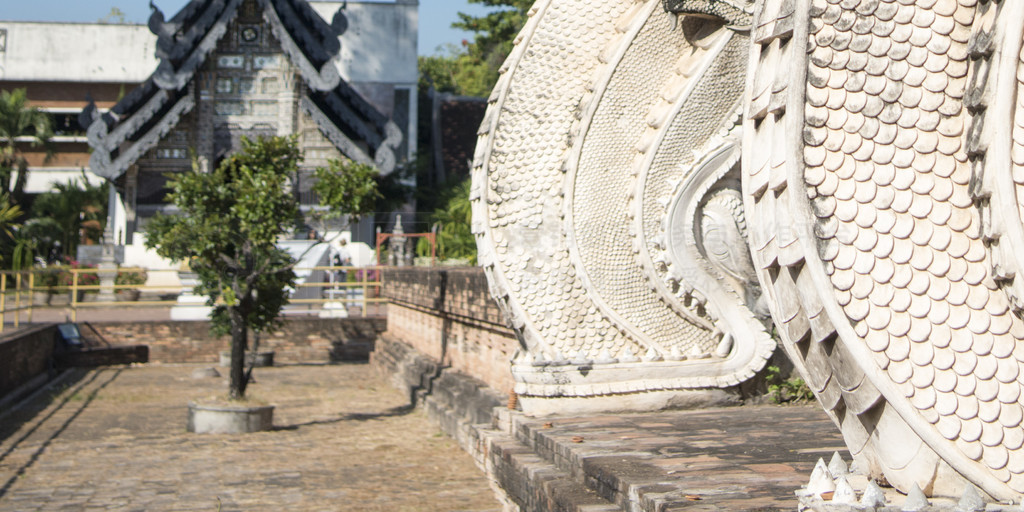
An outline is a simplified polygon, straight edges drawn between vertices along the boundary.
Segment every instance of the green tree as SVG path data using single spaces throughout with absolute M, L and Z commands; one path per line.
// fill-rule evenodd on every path
M 38 108 L 28 105 L 26 90 L 22 88 L 11 91 L 0 91 L 0 147 L 0 193 L 11 193 L 10 201 L 14 204 L 24 204 L 24 189 L 28 176 L 28 162 L 19 148 L 19 138 L 29 137 L 28 144 L 32 147 L 45 146 L 49 157 L 49 141 L 52 136 L 52 129 L 50 117 Z
M 17 221 L 22 217 L 22 212 L 19 206 L 10 204 L 9 195 L 4 193 L 0 193 L 0 241 L 3 241 L 3 247 L 14 247 L 16 243 L 15 238 L 20 227 Z M 5 264 L 7 258 L 4 253 L 0 253 L 0 265 Z
M 474 41 L 467 46 L 468 54 L 476 60 L 487 64 L 496 81 L 498 69 L 512 49 L 514 39 L 527 21 L 527 12 L 534 2 L 530 0 L 469 0 L 469 2 L 499 8 L 483 16 L 476 17 L 463 13 L 458 14 L 460 21 L 453 23 L 452 27 L 474 32 Z
M 439 55 L 419 57 L 420 87 L 425 88 L 433 85 L 437 91 L 472 96 L 483 97 L 488 95 L 498 79 L 500 67 L 512 49 L 514 39 L 525 23 L 532 0 L 469 0 L 470 2 L 498 8 L 484 16 L 476 17 L 459 12 L 459 20 L 451 25 L 455 28 L 474 32 L 473 42 L 465 41 L 462 48 L 448 44 Z
M 471 265 L 475 265 L 477 249 L 475 239 L 471 232 L 471 203 L 469 198 L 471 185 L 471 180 L 467 178 L 442 191 L 442 206 L 436 209 L 430 216 L 430 221 L 437 229 L 437 258 L 442 259 L 467 259 Z M 417 242 L 417 254 L 421 256 L 429 256 L 430 252 L 429 244 L 424 238 Z
M 125 14 L 122 10 L 115 6 L 111 8 L 110 12 L 104 17 L 99 19 L 97 23 L 106 24 L 126 24 L 126 19 Z
M 22 238 L 30 241 L 34 250 L 41 254 L 54 252 L 59 256 L 74 257 L 77 253 L 77 248 L 83 240 L 99 241 L 107 218 L 107 185 L 90 185 L 83 172 L 80 180 L 54 184 L 54 191 L 39 195 L 33 202 L 30 218 L 21 229 Z
M 170 201 L 179 208 L 181 215 L 156 215 L 147 226 L 147 245 L 162 256 L 175 261 L 187 261 L 200 278 L 195 292 L 208 296 L 214 332 L 231 336 L 231 359 L 229 399 L 243 399 L 251 374 L 243 368 L 249 328 L 258 334 L 276 325 L 282 308 L 288 301 L 287 288 L 295 284 L 294 259 L 275 244 L 285 233 L 298 209 L 297 198 L 289 191 L 288 180 L 297 170 L 301 155 L 295 137 L 273 137 L 253 140 L 242 138 L 242 151 L 228 157 L 211 173 L 185 173 L 171 181 Z M 332 176 L 347 166 L 333 163 L 330 168 L 316 172 L 323 181 L 316 185 L 322 207 L 355 218 L 373 210 L 373 173 L 362 168 L 356 177 Z
M 10 204 L 9 198 L 8 194 L 0 193 L 0 235 L 5 235 L 8 237 L 14 237 L 14 230 L 21 226 L 16 221 L 21 217 L 22 213 L 19 206 Z

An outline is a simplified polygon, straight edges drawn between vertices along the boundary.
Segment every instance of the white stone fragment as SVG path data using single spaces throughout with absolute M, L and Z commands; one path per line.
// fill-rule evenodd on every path
M 836 503 L 851 504 L 856 503 L 856 493 L 845 476 L 841 475 L 835 479 L 835 488 L 831 502 Z
M 652 347 L 647 350 L 642 359 L 646 362 L 650 362 L 661 361 L 662 359 L 661 355 Z
M 832 492 L 836 489 L 836 485 L 832 476 L 824 462 L 823 459 L 819 458 L 812 472 L 807 486 L 807 490 L 810 494 L 817 495 L 828 492 Z
M 837 478 L 850 472 L 846 463 L 838 452 L 834 452 L 829 462 L 827 467 L 832 475 Z
M 974 486 L 968 486 L 958 503 L 956 509 L 957 511 L 968 512 L 976 512 L 985 510 L 986 504 Z
M 869 481 L 860 501 L 860 505 L 865 508 L 873 508 L 884 507 L 886 502 L 884 493 L 880 487 L 873 481 Z
M 908 494 L 904 503 L 900 509 L 903 512 L 915 512 L 923 510 L 930 505 L 921 488 L 915 483 Z

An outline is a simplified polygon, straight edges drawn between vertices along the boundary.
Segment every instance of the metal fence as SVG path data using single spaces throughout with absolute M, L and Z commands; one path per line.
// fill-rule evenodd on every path
M 0 271 L 0 333 L 8 324 L 18 328 L 21 323 L 31 323 L 45 314 L 51 318 L 55 310 L 72 322 L 78 322 L 79 315 L 102 309 L 200 307 L 205 306 L 205 297 L 191 295 L 196 276 L 181 271 L 122 267 L 108 270 L 60 267 L 36 269 L 25 271 Z M 300 277 L 283 312 L 287 316 L 333 313 L 337 316 L 380 314 L 380 304 L 386 302 L 380 295 L 382 267 L 319 266 L 293 269 Z M 147 284 L 116 284 L 104 286 L 100 277 L 110 278 L 110 274 L 145 272 Z

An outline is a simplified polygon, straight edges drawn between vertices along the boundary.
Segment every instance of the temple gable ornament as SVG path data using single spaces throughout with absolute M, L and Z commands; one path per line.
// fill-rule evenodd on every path
M 542 0 L 536 3 L 492 95 L 474 161 L 474 229 L 491 288 L 521 337 L 521 353 L 511 368 L 526 412 L 639 408 L 721 400 L 761 369 L 775 347 L 768 326 L 840 430 L 858 466 L 905 492 L 958 496 L 975 486 L 990 499 L 1020 501 L 1024 495 L 1024 410 L 1021 402 L 1024 291 L 1019 276 L 1024 257 L 1024 44 L 1024 3 L 987 0 L 888 1 L 764 0 L 751 5 L 738 0 L 606 1 Z
M 372 105 L 340 77 L 334 62 L 340 50 L 339 37 L 349 26 L 342 7 L 328 24 L 303 0 L 192 0 L 168 21 L 154 4 L 148 26 L 157 37 L 156 53 L 160 61 L 152 75 L 104 114 L 91 103 L 80 116 L 91 146 L 90 171 L 109 179 L 117 179 L 169 135 L 184 118 L 198 120 L 198 133 L 191 135 L 200 163 L 214 161 L 235 146 L 239 136 L 285 135 L 297 132 L 293 110 L 301 110 L 338 151 L 352 160 L 375 165 L 384 175 L 394 170 L 403 136 L 397 125 Z M 232 93 L 241 98 L 221 98 Z

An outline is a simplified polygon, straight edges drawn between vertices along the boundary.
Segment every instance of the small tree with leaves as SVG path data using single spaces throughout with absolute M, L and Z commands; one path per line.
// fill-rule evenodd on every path
M 28 161 L 22 151 L 25 143 L 20 141 L 20 137 L 29 137 L 28 145 L 32 147 L 43 146 L 49 158 L 50 151 L 49 142 L 52 135 L 52 125 L 49 116 L 37 107 L 30 106 L 25 89 L 16 89 L 12 91 L 0 91 L 0 146 L 0 193 L 10 193 L 9 201 L 14 204 L 23 204 L 25 197 L 24 189 L 27 182 L 29 170 Z
M 171 181 L 170 201 L 180 209 L 180 215 L 157 215 L 147 225 L 147 245 L 162 256 L 175 261 L 187 261 L 200 278 L 194 292 L 208 296 L 208 304 L 214 307 L 211 316 L 214 333 L 231 335 L 230 399 L 243 399 L 253 368 L 244 369 L 249 329 L 258 334 L 275 326 L 288 299 L 287 289 L 295 284 L 294 259 L 276 244 L 292 223 L 298 209 L 297 199 L 289 190 L 288 181 L 297 171 L 301 156 L 295 137 L 271 137 L 253 141 L 243 138 L 241 151 L 225 159 L 214 171 L 185 173 Z M 346 214 L 353 218 L 372 211 L 376 199 L 372 168 L 353 176 L 337 176 L 347 168 L 339 163 L 332 163 L 330 169 L 317 169 L 319 182 L 316 186 L 321 205 L 334 214 Z

